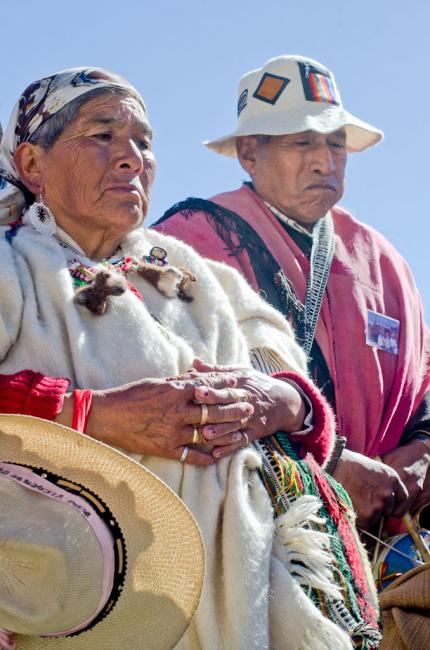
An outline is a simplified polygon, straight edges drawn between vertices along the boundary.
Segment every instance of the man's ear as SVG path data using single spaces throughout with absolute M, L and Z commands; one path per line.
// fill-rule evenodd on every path
M 29 142 L 22 142 L 17 148 L 13 156 L 14 162 L 20 177 L 25 186 L 36 196 L 39 195 L 42 185 L 44 151 L 40 145 L 33 144 Z
M 254 177 L 256 168 L 256 158 L 259 144 L 257 138 L 254 136 L 238 136 L 236 139 L 236 149 L 238 158 L 241 165 L 251 178 Z

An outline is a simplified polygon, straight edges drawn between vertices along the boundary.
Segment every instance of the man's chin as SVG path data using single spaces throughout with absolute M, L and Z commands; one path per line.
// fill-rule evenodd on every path
M 303 220 L 309 223 L 314 223 L 323 217 L 333 208 L 337 201 L 333 200 L 328 201 L 322 201 L 314 202 L 310 205 L 306 206 L 306 209 L 304 209 L 302 214 Z
M 325 216 L 332 206 L 326 208 L 322 208 L 318 210 L 306 212 L 304 211 L 299 214 L 294 215 L 288 214 L 289 218 L 293 219 L 295 221 L 303 227 L 311 232 L 313 227 L 319 220 Z

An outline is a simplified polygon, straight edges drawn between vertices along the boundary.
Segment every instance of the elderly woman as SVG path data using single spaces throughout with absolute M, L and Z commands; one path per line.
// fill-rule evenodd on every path
M 233 269 L 203 259 L 182 242 L 142 228 L 156 167 L 147 109 L 139 93 L 125 80 L 104 70 L 81 68 L 63 71 L 29 85 L 17 103 L 1 142 L 0 174 L 9 183 L 0 195 L 0 217 L 3 222 L 0 244 L 0 372 L 10 375 L 30 366 L 33 372 L 66 378 L 74 392 L 65 397 L 56 419 L 131 453 L 172 487 L 190 507 L 202 530 L 206 548 L 206 576 L 201 605 L 179 648 L 328 648 L 377 647 L 376 612 L 351 524 L 347 498 L 323 475 L 316 462 L 325 463 L 332 447 L 332 416 L 314 387 L 304 378 L 304 359 L 284 318 L 259 298 Z M 278 374 L 274 378 L 252 369 L 251 364 Z M 338 535 L 336 546 L 327 533 Z M 308 415 L 313 414 L 313 427 L 309 427 Z

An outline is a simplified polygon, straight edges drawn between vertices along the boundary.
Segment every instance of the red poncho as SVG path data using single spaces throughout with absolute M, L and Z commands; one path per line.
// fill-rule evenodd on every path
M 332 211 L 335 234 L 335 253 L 316 331 L 316 339 L 326 360 L 334 384 L 338 429 L 347 439 L 348 448 L 369 456 L 385 453 L 397 446 L 407 423 L 430 386 L 430 336 L 423 319 L 421 301 L 410 270 L 403 258 L 383 236 L 370 227 L 359 222 L 341 208 L 335 207 Z M 307 258 L 265 204 L 252 189 L 245 185 L 238 190 L 218 195 L 211 200 L 241 216 L 260 236 L 290 281 L 298 299 L 304 303 L 309 265 Z M 257 285 L 250 259 L 244 250 L 232 256 L 225 242 L 211 225 L 204 212 L 179 213 L 162 222 L 157 229 L 180 238 L 193 246 L 200 254 L 226 263 L 238 269 L 257 290 Z M 398 320 L 400 324 L 399 355 L 391 354 L 366 344 L 367 310 L 371 310 Z

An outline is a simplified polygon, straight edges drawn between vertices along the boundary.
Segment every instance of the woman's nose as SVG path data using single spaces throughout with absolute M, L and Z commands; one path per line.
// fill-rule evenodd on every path
M 142 171 L 144 166 L 142 151 L 134 141 L 130 139 L 123 143 L 122 143 L 115 162 L 115 166 L 119 169 L 126 169 L 134 172 L 139 175 Z

